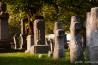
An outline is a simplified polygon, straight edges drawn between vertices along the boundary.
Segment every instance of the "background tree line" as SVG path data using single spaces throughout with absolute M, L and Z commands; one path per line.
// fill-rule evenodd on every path
M 9 21 L 10 30 L 10 34 L 13 35 L 16 33 L 20 33 L 20 20 L 28 15 L 33 16 L 31 17 L 32 19 L 30 20 L 34 20 L 34 16 L 36 15 L 40 15 L 44 16 L 45 20 L 46 32 L 46 34 L 51 33 L 53 33 L 54 22 L 58 19 L 62 21 L 60 22 L 62 22 L 64 26 L 64 30 L 67 31 L 69 30 L 70 22 L 70 20 L 71 16 L 76 15 L 80 15 L 80 16 L 82 20 L 82 24 L 85 20 L 85 19 L 86 12 L 90 11 L 91 8 L 97 6 L 98 6 L 98 1 L 96 0 L 2 0 L 3 2 L 7 4 L 7 12 L 8 12 L 10 16 Z

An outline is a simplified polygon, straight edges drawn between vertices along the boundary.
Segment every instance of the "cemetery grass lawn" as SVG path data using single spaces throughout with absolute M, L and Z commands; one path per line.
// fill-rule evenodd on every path
M 65 62 L 65 58 L 57 60 L 55 60 L 51 58 L 47 57 L 47 55 L 45 54 L 40 58 L 38 58 L 38 55 L 35 55 L 23 53 L 18 52 L 14 53 L 0 53 L 0 65 L 72 65 L 74 64 L 70 64 L 69 59 L 69 53 L 67 50 L 66 55 L 66 60 Z M 82 64 L 84 63 L 80 64 L 81 63 L 77 64 L 74 65 L 87 65 L 89 64 Z

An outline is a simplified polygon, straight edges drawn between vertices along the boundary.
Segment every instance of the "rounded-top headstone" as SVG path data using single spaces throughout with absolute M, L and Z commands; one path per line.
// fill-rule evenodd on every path
M 71 19 L 71 21 L 75 22 L 79 22 L 80 20 L 80 16 L 72 16 Z
M 76 23 L 80 22 L 80 16 L 73 16 L 72 15 L 71 20 L 70 30 L 75 30 L 74 26 L 75 26 Z
M 60 20 L 58 20 L 55 22 L 54 29 L 54 34 L 56 30 L 59 29 L 63 29 L 62 24 Z

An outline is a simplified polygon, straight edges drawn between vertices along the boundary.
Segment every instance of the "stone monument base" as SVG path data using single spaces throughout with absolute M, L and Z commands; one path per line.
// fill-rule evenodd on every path
M 6 40 L 0 40 L 0 48 L 3 48 L 10 49 L 11 47 L 10 41 Z
M 49 49 L 49 45 L 33 45 L 31 48 L 31 53 L 33 54 L 40 53 L 44 54 L 42 53 L 48 53 Z

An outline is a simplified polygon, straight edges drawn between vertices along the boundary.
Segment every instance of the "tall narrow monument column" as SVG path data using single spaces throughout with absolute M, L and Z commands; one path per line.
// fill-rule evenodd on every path
M 27 45 L 26 42 L 26 38 L 25 27 L 25 23 L 26 19 L 24 18 L 22 19 L 21 20 L 21 50 L 22 48 L 26 49 Z
M 71 19 L 70 32 L 71 36 L 70 45 L 69 43 L 70 51 L 70 61 L 71 63 L 75 63 L 76 61 L 80 61 L 82 57 L 82 40 L 80 32 L 81 30 L 81 26 L 79 22 L 80 20 L 79 16 L 72 16 Z
M 37 19 L 37 16 L 34 22 L 34 39 L 35 45 L 44 45 L 45 43 L 45 23 L 43 17 L 38 17 Z
M 57 29 L 55 32 L 55 43 L 54 48 L 53 57 L 56 59 L 63 58 L 65 53 L 64 52 L 64 45 L 65 41 L 64 37 L 65 33 L 64 35 L 64 30 L 62 29 Z
M 6 9 L 6 4 L 5 4 L 1 2 L 0 3 L 0 48 L 8 48 L 9 47 L 10 49 L 9 39 L 9 35 L 8 26 L 8 22 L 9 14 L 4 12 L 7 10 Z

